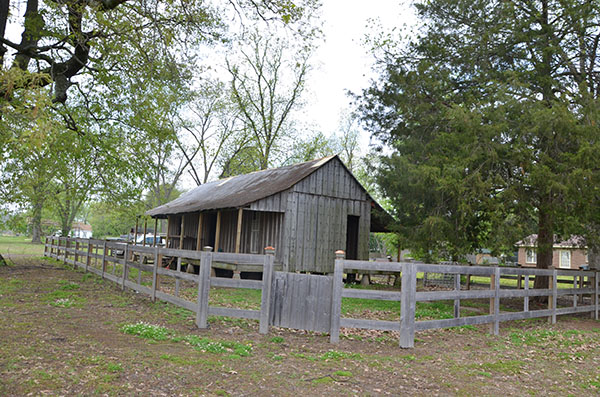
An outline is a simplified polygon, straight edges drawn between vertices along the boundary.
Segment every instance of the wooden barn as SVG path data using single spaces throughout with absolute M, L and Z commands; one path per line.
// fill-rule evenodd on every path
M 205 246 L 212 246 L 215 251 L 238 253 L 262 253 L 265 246 L 273 246 L 276 250 L 275 263 L 285 271 L 293 271 L 328 273 L 332 272 L 336 250 L 344 249 L 348 259 L 368 260 L 369 232 L 387 232 L 383 219 L 391 219 L 365 190 L 337 156 L 332 156 L 280 168 L 264 170 L 220 180 L 202 185 L 186 193 L 177 199 L 145 213 L 155 218 L 168 218 L 167 247 L 191 250 L 200 250 Z

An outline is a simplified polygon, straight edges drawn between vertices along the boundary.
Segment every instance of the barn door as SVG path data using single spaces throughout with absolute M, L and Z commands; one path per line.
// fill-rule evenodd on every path
M 346 259 L 354 260 L 358 260 L 358 253 L 359 231 L 359 216 L 348 215 L 347 220 L 346 245 Z

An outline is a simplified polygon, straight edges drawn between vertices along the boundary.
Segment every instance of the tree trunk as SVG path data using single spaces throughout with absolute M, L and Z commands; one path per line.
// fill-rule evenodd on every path
M 33 203 L 32 214 L 32 243 L 37 243 L 37 244 L 41 243 L 41 238 L 42 232 L 41 225 L 43 204 L 43 200 L 44 199 L 40 198 Z
M 552 267 L 554 239 L 553 226 L 553 221 L 551 211 L 551 200 L 548 198 L 544 198 L 539 208 L 538 221 L 537 252 L 537 263 L 536 267 L 539 269 L 548 269 Z M 536 276 L 534 286 L 535 289 L 547 289 L 549 280 L 548 276 Z M 546 302 L 548 297 L 536 297 L 534 300 L 541 303 Z
M 0 2 L 0 37 L 5 38 L 5 31 L 8 19 L 9 13 L 9 5 L 10 1 L 8 0 Z M 0 67 L 4 66 L 3 65 L 3 59 L 5 52 L 6 54 L 6 49 L 4 45 L 0 45 Z

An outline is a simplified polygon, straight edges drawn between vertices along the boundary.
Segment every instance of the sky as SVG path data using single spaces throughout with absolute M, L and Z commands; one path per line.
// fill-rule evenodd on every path
M 377 76 L 372 69 L 374 59 L 367 47 L 362 44 L 366 33 L 370 31 L 366 26 L 369 19 L 378 19 L 384 29 L 414 24 L 415 19 L 413 11 L 408 1 L 398 0 L 323 0 L 322 16 L 325 41 L 314 56 L 315 68 L 308 80 L 307 104 L 305 110 L 307 121 L 312 123 L 316 129 L 328 135 L 337 130 L 341 112 L 345 110 L 351 110 L 350 99 L 346 93 L 348 90 L 357 93 L 368 87 L 370 80 Z M 368 133 L 363 132 L 361 137 L 362 147 L 367 146 L 369 139 Z

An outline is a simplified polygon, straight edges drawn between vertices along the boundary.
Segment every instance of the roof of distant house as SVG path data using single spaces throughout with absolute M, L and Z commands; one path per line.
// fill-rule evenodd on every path
M 562 240 L 557 236 L 555 234 L 553 248 L 586 248 L 586 242 L 584 237 L 575 235 L 571 235 L 568 239 Z M 517 242 L 515 245 L 519 247 L 537 247 L 537 234 L 531 234 L 522 240 Z
M 92 231 L 92 226 L 89 224 L 88 224 L 81 222 L 74 222 L 71 228 L 74 230 L 88 231 Z

